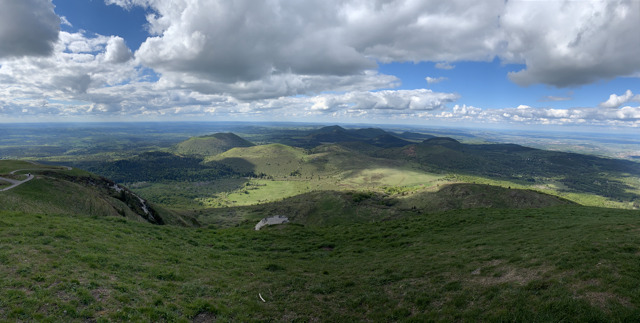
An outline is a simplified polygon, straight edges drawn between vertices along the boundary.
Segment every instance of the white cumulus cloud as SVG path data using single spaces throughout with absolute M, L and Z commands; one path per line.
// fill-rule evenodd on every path
M 600 107 L 605 108 L 617 108 L 628 102 L 632 101 L 636 101 L 640 102 L 640 95 L 634 95 L 631 90 L 627 90 L 624 94 L 619 96 L 615 94 L 611 94 L 608 100 L 599 104 Z
M 173 81 L 192 79 L 205 80 L 207 91 L 224 88 L 266 87 L 265 98 L 275 95 L 303 94 L 337 90 L 330 87 L 310 87 L 300 80 L 315 79 L 315 84 L 326 83 L 320 78 L 352 77 L 376 70 L 379 62 L 436 62 L 435 67 L 441 69 L 453 69 L 452 61 L 490 61 L 497 57 L 504 63 L 525 64 L 524 69 L 508 74 L 511 81 L 524 86 L 540 83 L 560 87 L 575 86 L 620 76 L 638 75 L 640 71 L 640 40 L 637 32 L 640 28 L 640 2 L 632 0 L 588 1 L 561 0 L 552 2 L 491 0 L 482 2 L 467 0 L 435 1 L 390 0 L 382 1 L 342 0 L 310 0 L 303 3 L 291 0 L 272 0 L 255 2 L 250 0 L 107 0 L 105 2 L 125 7 L 142 6 L 151 11 L 147 18 L 152 36 L 146 40 L 135 54 L 138 63 L 152 68 Z M 273 91 L 274 80 L 291 80 L 278 91 Z
M 130 49 L 126 45 L 123 38 L 116 36 L 112 36 L 108 41 L 105 54 L 106 61 L 113 63 L 123 63 L 127 61 L 132 58 L 132 53 Z
M 303 2 L 287 0 L 254 1 L 246 0 L 227 1 L 193 0 L 168 1 L 163 0 L 110 0 L 106 2 L 129 8 L 136 5 L 149 8 L 155 12 L 148 16 L 149 29 L 154 36 L 147 39 L 135 54 L 137 61 L 165 75 L 174 74 L 172 78 L 191 76 L 209 81 L 230 84 L 269 80 L 278 75 L 294 75 L 304 78 L 319 76 L 349 76 L 362 75 L 377 68 L 377 62 L 443 60 L 488 60 L 495 56 L 499 43 L 498 16 L 504 3 L 500 0 L 480 3 L 466 0 L 451 1 L 446 4 L 436 1 L 362 1 L 312 0 Z M 485 38 L 477 37 L 480 32 Z M 452 67 L 445 63 L 444 68 Z
M 281 73 L 300 75 L 352 75 L 376 68 L 378 62 L 434 61 L 437 68 L 452 69 L 451 61 L 489 61 L 498 56 L 503 62 L 525 64 L 525 69 L 509 74 L 510 79 L 521 85 L 541 83 L 562 87 L 586 84 L 597 80 L 637 74 L 640 70 L 640 40 L 637 31 L 640 27 L 640 2 L 632 0 L 590 1 L 563 0 L 550 2 L 493 0 L 480 2 L 468 0 L 432 1 L 390 0 L 386 1 L 338 0 L 311 0 L 307 1 L 275 0 L 257 2 L 248 0 L 225 1 L 207 0 L 107 0 L 112 3 L 128 8 L 137 5 L 149 8 L 156 13 L 148 16 L 150 31 L 155 34 L 143 44 L 136 55 L 140 62 L 161 72 L 187 73 L 226 83 L 257 80 Z
M 108 103 L 117 104 L 126 93 L 118 93 L 108 98 L 101 94 L 102 89 L 126 82 L 136 82 L 139 78 L 133 62 L 123 63 L 121 53 L 129 50 L 122 47 L 117 37 L 96 36 L 88 37 L 82 33 L 61 32 L 50 56 L 16 58 L 3 62 L 0 66 L 0 96 L 5 98 L 4 105 L 14 113 L 28 107 L 28 114 L 63 115 L 72 111 L 83 104 L 99 104 Z M 113 62 L 114 58 L 122 64 L 115 65 L 106 63 Z

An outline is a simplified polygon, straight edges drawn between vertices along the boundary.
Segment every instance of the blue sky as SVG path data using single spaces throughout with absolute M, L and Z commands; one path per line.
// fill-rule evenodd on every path
M 102 0 L 61 0 L 54 1 L 55 11 L 58 15 L 63 16 L 73 24 L 71 26 L 62 24 L 62 30 L 73 32 L 84 30 L 90 33 L 106 35 L 117 35 L 124 38 L 126 45 L 133 49 L 137 49 L 146 39 L 149 35 L 145 27 L 147 10 L 141 7 L 133 7 L 126 9 L 116 5 L 108 5 Z
M 0 122 L 87 121 L 257 120 L 378 123 L 439 124 L 534 128 L 571 127 L 612 129 L 640 127 L 640 32 L 640 2 L 632 0 L 600 1 L 445 1 L 305 1 L 274 0 L 270 2 L 201 0 L 25 0 L 20 2 L 1 0 L 5 10 L 0 15 Z

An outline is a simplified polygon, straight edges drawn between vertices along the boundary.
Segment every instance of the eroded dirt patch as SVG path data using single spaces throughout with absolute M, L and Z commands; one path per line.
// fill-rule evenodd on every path
M 198 314 L 193 318 L 192 322 L 197 323 L 201 323 L 214 322 L 218 319 L 217 318 L 215 314 L 210 312 L 202 312 Z
M 532 281 L 542 278 L 546 272 L 550 271 L 550 268 L 545 267 L 529 268 L 520 268 L 504 264 L 502 260 L 492 260 L 474 270 L 468 280 L 473 283 L 479 284 L 485 286 L 495 285 L 505 283 L 516 283 L 522 285 L 524 285 Z
M 619 296 L 610 292 L 587 292 L 582 295 L 577 297 L 587 300 L 592 306 L 605 310 L 609 307 L 608 304 L 613 302 L 618 303 L 626 307 L 630 307 L 631 305 L 630 301 L 627 299 Z

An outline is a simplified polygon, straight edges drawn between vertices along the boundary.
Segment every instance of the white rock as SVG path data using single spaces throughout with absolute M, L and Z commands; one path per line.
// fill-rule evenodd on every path
M 285 216 L 279 215 L 276 216 L 264 218 L 259 222 L 256 224 L 255 229 L 256 231 L 261 229 L 263 227 L 269 225 L 274 225 L 286 223 L 289 223 L 289 219 Z

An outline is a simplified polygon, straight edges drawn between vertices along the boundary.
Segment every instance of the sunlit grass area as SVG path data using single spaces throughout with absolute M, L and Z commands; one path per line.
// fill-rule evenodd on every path
M 369 189 L 373 189 L 381 187 L 389 187 L 393 186 L 408 187 L 429 187 L 434 186 L 437 182 L 445 177 L 444 175 L 434 174 L 408 169 L 394 168 L 371 168 L 353 172 L 342 181 L 340 185 L 350 186 L 354 189 L 366 187 Z

